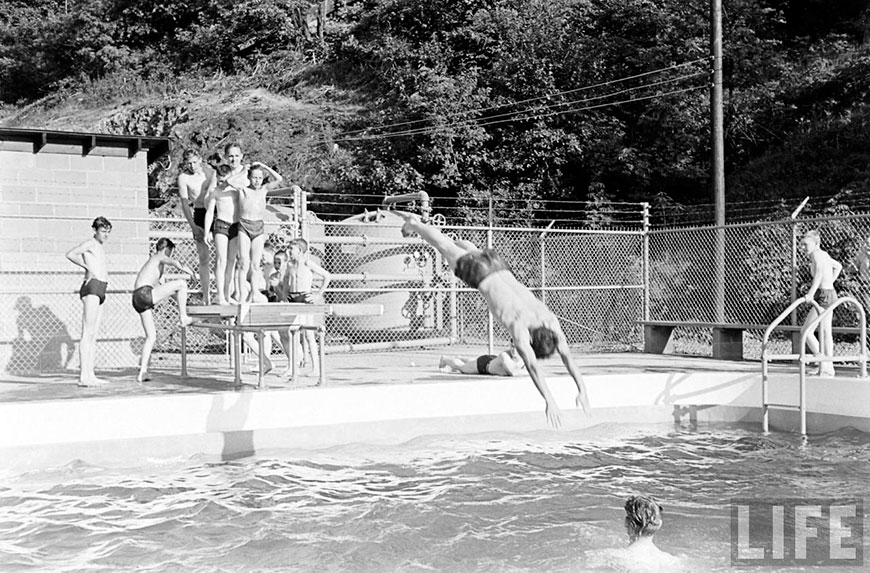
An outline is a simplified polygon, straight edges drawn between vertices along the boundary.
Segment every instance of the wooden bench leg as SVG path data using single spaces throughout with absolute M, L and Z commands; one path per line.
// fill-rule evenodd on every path
M 713 329 L 713 358 L 725 360 L 743 360 L 743 330 L 734 328 L 721 328 L 717 327 Z
M 263 379 L 264 361 L 265 348 L 264 339 L 264 330 L 257 331 L 258 351 L 258 389 L 262 389 L 265 387 Z
M 667 354 L 673 354 L 673 346 L 670 341 L 673 326 L 644 325 L 644 353 Z
M 318 385 L 323 386 L 326 380 L 325 375 L 324 358 L 325 350 L 324 352 L 325 338 L 325 328 L 321 327 L 317 327 L 318 335 L 318 340 L 319 346 L 318 350 L 319 366 L 319 378 Z

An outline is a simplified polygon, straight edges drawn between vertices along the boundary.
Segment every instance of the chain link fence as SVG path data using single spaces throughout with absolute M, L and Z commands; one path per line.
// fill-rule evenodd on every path
M 310 242 L 310 257 L 333 275 L 324 302 L 382 304 L 383 316 L 327 317 L 326 352 L 352 352 L 461 343 L 506 347 L 511 341 L 505 330 L 491 320 L 482 296 L 456 279 L 441 255 L 418 238 L 401 237 L 401 218 L 391 212 L 378 210 L 337 222 L 322 221 L 309 213 L 303 226 L 293 219 L 293 211 L 270 206 L 271 215 L 266 221 L 267 240 L 278 252 L 286 248 L 290 240 L 300 235 Z M 636 347 L 641 341 L 637 321 L 642 318 L 643 282 L 643 232 L 443 226 L 445 235 L 498 249 L 522 283 L 527 284 L 559 316 L 571 344 L 584 350 L 615 351 Z M 0 268 L 0 363 L 9 374 L 24 375 L 77 370 L 77 349 L 81 328 L 81 305 L 77 292 L 82 275 L 58 253 L 47 270 Z M 136 271 L 145 261 L 148 253 L 125 254 L 124 270 L 113 271 L 113 247 L 110 239 L 107 248 L 110 271 L 110 285 L 99 332 L 96 363 L 98 368 L 136 368 L 144 335 L 139 320 L 130 303 Z M 177 372 L 180 368 L 180 335 L 178 311 L 174 301 L 165 301 L 153 309 L 158 338 L 152 355 L 151 370 Z M 187 331 L 190 366 L 229 368 L 227 336 L 220 332 L 194 328 Z M 196 271 L 199 261 L 197 248 L 185 219 L 149 218 L 150 252 L 160 237 L 170 238 L 176 245 L 175 258 Z M 198 275 L 189 280 L 190 304 L 202 304 Z M 208 264 L 214 291 L 214 251 L 210 248 Z M 115 229 L 139 221 L 114 219 Z M 273 354 L 282 352 L 274 344 Z
M 571 345 L 583 351 L 634 351 L 642 345 L 641 319 L 681 322 L 721 322 L 745 326 L 744 345 L 746 358 L 758 358 L 763 330 L 795 297 L 805 293 L 811 281 L 806 259 L 798 244 L 806 230 L 819 229 L 823 248 L 845 267 L 835 285 L 839 293 L 853 295 L 863 303 L 870 302 L 870 262 L 866 240 L 870 235 L 870 215 L 842 216 L 714 227 L 622 231 L 441 226 L 446 236 L 497 249 L 521 282 L 534 291 L 560 318 Z M 419 239 L 401 237 L 401 218 L 389 211 L 376 210 L 338 222 L 321 220 L 308 213 L 304 226 L 295 221 L 292 210 L 272 207 L 266 223 L 267 240 L 280 252 L 298 235 L 309 239 L 311 258 L 333 274 L 325 302 L 382 304 L 383 316 L 327 317 L 326 352 L 354 352 L 458 343 L 507 347 L 511 337 L 492 319 L 480 294 L 457 280 L 440 254 Z M 77 292 L 82 276 L 58 253 L 56 263 L 32 268 L 0 267 L 0 364 L 9 374 L 26 375 L 77 370 L 77 348 L 81 325 L 81 306 Z M 112 270 L 112 247 L 109 241 L 110 285 L 97 344 L 97 367 L 136 368 L 144 335 L 130 301 L 136 266 L 145 262 L 147 253 L 128 254 L 124 270 Z M 171 300 L 154 308 L 158 336 L 151 369 L 177 372 L 180 367 L 180 336 L 177 307 Z M 206 329 L 190 329 L 188 338 L 191 366 L 229 367 L 227 335 Z M 199 262 L 197 248 L 185 219 L 149 219 L 149 242 L 152 249 L 158 238 L 167 236 L 177 244 L 175 257 L 195 270 Z M 677 328 L 674 332 L 675 351 L 680 354 L 711 355 L 710 329 Z M 858 313 L 846 305 L 836 310 L 834 326 L 857 326 Z M 837 354 L 854 353 L 856 335 L 836 334 Z M 191 304 L 202 303 L 198 276 L 190 280 Z M 778 334 L 776 351 L 788 352 L 791 342 L 787 334 Z M 802 323 L 806 307 L 794 315 L 792 324 Z M 118 219 L 115 226 L 138 223 Z M 215 255 L 210 251 L 209 269 L 213 269 Z
M 807 258 L 799 244 L 805 232 L 812 229 L 820 231 L 822 248 L 843 265 L 843 270 L 835 284 L 838 294 L 854 296 L 867 307 L 870 290 L 870 270 L 867 266 L 866 240 L 870 233 L 870 216 L 866 214 L 732 225 L 721 228 L 660 229 L 649 232 L 649 320 L 681 322 L 708 322 L 755 326 L 744 331 L 744 353 L 747 358 L 759 358 L 764 329 L 797 297 L 805 295 L 812 281 Z M 672 334 L 676 352 L 682 354 L 711 355 L 711 330 L 678 326 Z M 853 306 L 845 305 L 835 310 L 834 326 L 853 327 L 858 325 L 858 312 Z M 835 337 L 836 355 L 854 354 L 857 335 L 838 333 Z M 791 353 L 791 336 L 786 333 L 775 333 L 775 353 Z M 790 320 L 790 324 L 802 324 L 809 305 L 800 308 Z M 720 236 L 725 250 L 721 259 L 717 255 Z M 720 273 L 724 280 L 720 288 L 716 279 Z

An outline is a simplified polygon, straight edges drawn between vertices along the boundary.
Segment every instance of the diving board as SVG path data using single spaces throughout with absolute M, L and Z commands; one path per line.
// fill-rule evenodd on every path
M 379 316 L 383 314 L 383 306 L 376 304 L 319 304 L 297 303 L 243 303 L 231 305 L 204 305 L 187 307 L 187 312 L 194 322 L 181 330 L 182 375 L 187 377 L 187 338 L 186 329 L 193 327 L 226 331 L 231 334 L 232 358 L 235 386 L 241 385 L 241 349 L 243 333 L 250 332 L 256 335 L 258 343 L 258 387 L 263 388 L 264 339 L 267 331 L 287 328 L 291 336 L 291 366 L 293 379 L 297 379 L 297 363 L 295 352 L 298 333 L 303 330 L 316 330 L 318 334 L 319 385 L 325 384 L 324 352 L 325 335 L 324 316 L 356 317 L 361 316 Z

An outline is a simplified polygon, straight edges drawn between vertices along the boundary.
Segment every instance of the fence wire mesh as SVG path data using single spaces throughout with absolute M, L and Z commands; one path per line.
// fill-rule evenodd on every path
M 494 346 L 506 347 L 511 338 L 499 324 L 491 325 L 484 298 L 455 278 L 449 266 L 435 250 L 418 238 L 402 238 L 400 217 L 385 211 L 337 222 L 323 222 L 312 216 L 301 229 L 285 220 L 266 221 L 267 240 L 279 253 L 300 233 L 310 242 L 310 257 L 333 275 L 325 296 L 325 303 L 366 303 L 383 305 L 382 316 L 326 317 L 326 352 L 347 352 L 457 343 L 487 344 L 491 333 Z M 641 343 L 636 321 L 642 317 L 642 232 L 606 232 L 509 228 L 474 228 L 450 226 L 441 228 L 446 236 L 497 249 L 521 281 L 539 295 L 561 319 L 570 344 L 586 350 L 623 350 Z M 50 271 L 0 268 L 0 322 L 0 357 L 7 372 L 20 375 L 78 369 L 77 347 L 81 330 L 81 305 L 77 292 L 82 276 L 59 253 Z M 103 310 L 97 345 L 97 368 L 137 368 L 144 335 L 138 318 L 130 303 L 136 273 L 147 257 L 143 242 L 140 254 L 126 255 L 122 269 L 113 270 L 111 238 L 107 246 L 110 270 L 110 286 Z M 181 365 L 179 317 L 175 301 L 166 301 L 153 308 L 157 337 L 150 369 L 177 372 Z M 191 366 L 230 368 L 228 336 L 218 331 L 194 328 L 187 331 L 188 356 Z M 197 246 L 184 219 L 149 219 L 148 244 L 152 253 L 158 238 L 170 238 L 177 246 L 173 257 L 196 271 L 200 262 Z M 202 304 L 199 275 L 189 280 L 190 304 Z M 214 290 L 214 248 L 206 252 L 212 294 Z M 141 221 L 114 219 L 115 228 Z M 281 355 L 281 348 L 273 343 L 272 354 Z
M 745 357 L 758 358 L 763 330 L 794 298 L 805 294 L 812 280 L 805 255 L 798 244 L 808 229 L 819 229 L 823 248 L 845 268 L 835 283 L 839 293 L 855 296 L 866 307 L 870 300 L 870 216 L 862 215 L 734 225 L 723 228 L 660 229 L 651 231 L 611 231 L 443 226 L 446 236 L 497 249 L 516 275 L 559 316 L 570 344 L 583 350 L 616 351 L 638 348 L 642 342 L 641 318 L 679 322 L 723 322 L 744 326 Z M 490 319 L 483 296 L 456 279 L 441 255 L 418 238 L 402 238 L 399 217 L 387 211 L 379 211 L 339 222 L 325 222 L 312 217 L 299 229 L 287 217 L 266 221 L 267 240 L 280 252 L 299 234 L 309 239 L 312 259 L 334 275 L 324 298 L 327 303 L 367 303 L 383 305 L 383 316 L 327 317 L 326 352 L 351 352 L 454 343 L 507 346 L 511 339 L 503 327 Z M 52 267 L 0 267 L 0 363 L 7 373 L 25 375 L 78 369 L 77 347 L 81 328 L 81 306 L 77 292 L 82 277 L 58 254 Z M 146 260 L 146 252 L 128 255 L 125 268 L 113 270 L 109 243 L 110 284 L 97 346 L 97 367 L 136 368 L 143 338 L 142 329 L 129 301 L 137 268 Z M 177 372 L 180 366 L 180 334 L 176 304 L 166 301 L 153 310 L 158 333 L 151 368 Z M 227 336 L 217 331 L 190 328 L 188 339 L 190 365 L 229 368 Z M 199 263 L 198 251 L 185 219 L 152 219 L 148 221 L 151 250 L 159 237 L 170 237 L 177 245 L 175 257 L 195 270 Z M 676 353 L 711 355 L 710 329 L 676 328 L 674 338 Z M 834 326 L 857 326 L 858 310 L 845 306 L 836 310 Z M 837 354 L 855 353 L 856 335 L 844 333 L 835 336 Z M 191 304 L 202 303 L 198 276 L 190 280 Z M 777 334 L 775 352 L 790 352 L 789 334 Z M 805 319 L 806 306 L 790 320 L 798 325 Z M 208 269 L 214 269 L 214 252 L 208 250 Z M 115 226 L 142 222 L 115 220 Z M 720 236 L 724 251 L 718 268 Z M 282 353 L 274 343 L 272 353 Z

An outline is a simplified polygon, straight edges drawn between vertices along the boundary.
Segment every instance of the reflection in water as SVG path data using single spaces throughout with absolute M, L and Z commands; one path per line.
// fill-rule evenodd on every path
M 729 501 L 734 498 L 863 496 L 870 477 L 870 437 L 859 432 L 841 432 L 811 439 L 805 446 L 796 435 L 765 435 L 731 426 L 685 431 L 673 427 L 601 426 L 580 432 L 543 432 L 536 434 L 422 438 L 397 447 L 353 445 L 319 451 L 292 451 L 221 463 L 206 463 L 193 459 L 147 464 L 132 470 L 107 470 L 80 463 L 19 476 L 3 476 L 0 492 L 0 568 L 44 570 L 58 567 L 203 571 L 221 570 L 462 571 L 578 571 L 606 567 L 590 558 L 595 552 L 626 545 L 623 504 L 628 495 L 640 492 L 657 497 L 665 507 L 665 525 L 655 538 L 659 548 L 683 557 L 689 569 L 730 571 Z

